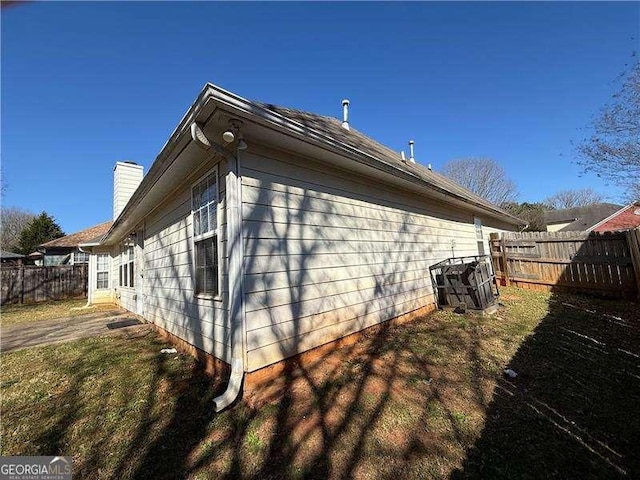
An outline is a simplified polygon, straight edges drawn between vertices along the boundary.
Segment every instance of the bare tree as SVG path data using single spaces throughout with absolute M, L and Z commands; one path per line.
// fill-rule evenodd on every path
M 30 223 L 35 218 L 34 214 L 26 210 L 14 207 L 2 207 L 0 215 L 0 246 L 2 250 L 9 251 L 15 251 L 18 247 L 18 241 L 21 233 Z
M 602 202 L 606 198 L 589 187 L 588 188 L 576 189 L 569 189 L 560 191 L 553 195 L 546 198 L 543 202 L 549 209 L 562 209 L 587 206 Z
M 500 205 L 509 202 L 515 202 L 518 196 L 516 184 L 510 179 L 502 166 L 494 160 L 489 158 L 467 158 L 449 161 L 443 166 L 442 173 L 464 187 L 495 204 Z
M 638 200 L 634 197 L 640 193 L 640 62 L 636 62 L 629 74 L 625 76 L 619 93 L 615 94 L 611 103 L 605 106 L 591 125 L 592 134 L 577 146 L 577 152 L 579 156 L 578 164 L 582 166 L 585 171 L 594 173 L 608 180 L 628 187 L 628 191 L 626 196 L 628 200 Z

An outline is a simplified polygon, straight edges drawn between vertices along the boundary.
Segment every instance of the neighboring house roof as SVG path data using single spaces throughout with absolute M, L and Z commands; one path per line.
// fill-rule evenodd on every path
M 17 259 L 24 258 L 24 255 L 19 254 L 11 252 L 0 250 L 0 258 L 5 259 Z
M 589 231 L 603 232 L 608 231 L 619 231 L 633 229 L 640 226 L 640 202 L 634 202 L 620 209 L 611 215 L 590 228 Z
M 52 240 L 41 245 L 39 247 L 47 249 L 48 248 L 74 248 L 81 244 L 100 240 L 104 236 L 111 226 L 113 222 L 112 221 L 108 221 L 69 235 Z
M 551 224 L 566 223 L 569 224 L 558 231 L 586 231 L 621 208 L 621 206 L 609 203 L 598 203 L 584 207 L 578 207 L 567 209 L 553 210 L 545 212 L 545 221 L 547 225 Z
M 207 84 L 174 131 L 127 205 L 104 238 L 105 243 L 112 242 L 132 228 L 137 220 L 156 205 L 161 195 L 150 195 L 153 190 L 170 188 L 169 181 L 159 181 L 170 168 L 177 157 L 191 141 L 189 130 L 194 121 L 207 122 L 217 109 L 233 116 L 251 121 L 255 126 L 253 133 L 257 132 L 256 128 L 268 129 L 274 135 L 286 136 L 287 141 L 303 142 L 309 148 L 320 148 L 366 166 L 394 175 L 405 184 L 412 184 L 419 189 L 427 189 L 452 202 L 461 202 L 512 225 L 525 225 L 526 222 L 510 214 L 445 177 L 417 163 L 402 160 L 400 153 L 392 150 L 359 132 L 350 125 L 350 130 L 344 129 L 338 119 L 278 106 L 247 100 L 212 84 Z M 178 182 L 177 176 L 173 174 L 171 182 Z M 138 208 L 146 202 L 150 204 L 147 208 Z M 175 169 L 181 172 L 188 169 Z M 251 135 L 246 140 L 251 142 Z

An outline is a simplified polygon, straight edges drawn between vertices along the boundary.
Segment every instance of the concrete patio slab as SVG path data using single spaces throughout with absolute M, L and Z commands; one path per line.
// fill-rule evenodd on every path
M 0 353 L 40 345 L 45 345 L 64 342 L 95 336 L 115 334 L 125 334 L 129 335 L 138 333 L 142 330 L 148 330 L 149 326 L 143 323 L 133 314 L 124 310 L 117 310 L 67 318 L 62 318 L 17 325 L 2 327 L 0 334 Z

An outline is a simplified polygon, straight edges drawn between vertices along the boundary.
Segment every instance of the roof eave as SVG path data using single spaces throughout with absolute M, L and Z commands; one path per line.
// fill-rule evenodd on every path
M 256 115 L 269 122 L 275 127 L 284 128 L 290 132 L 303 137 L 308 142 L 310 138 L 338 148 L 348 154 L 348 158 L 353 158 L 352 155 L 368 159 L 386 166 L 391 169 L 390 173 L 397 175 L 400 173 L 412 182 L 438 190 L 445 195 L 474 206 L 485 212 L 490 213 L 493 217 L 518 226 L 525 226 L 527 222 L 497 207 L 492 208 L 470 200 L 419 178 L 411 173 L 401 170 L 389 163 L 332 137 L 288 118 L 276 112 L 269 110 L 264 107 L 218 87 L 208 82 L 205 88 L 210 89 L 213 98 L 227 106 L 241 110 L 246 115 Z
M 208 101 L 212 100 L 224 110 L 240 111 L 244 116 L 258 118 L 272 128 L 283 130 L 300 138 L 307 142 L 313 142 L 322 146 L 337 149 L 346 157 L 353 160 L 366 160 L 388 168 L 390 173 L 401 176 L 415 184 L 435 189 L 446 196 L 479 209 L 492 217 L 517 226 L 525 226 L 527 222 L 496 207 L 492 208 L 472 201 L 426 181 L 389 163 L 316 130 L 305 126 L 280 114 L 212 84 L 207 83 L 174 130 L 154 161 L 151 168 L 121 213 L 105 235 L 100 243 L 108 245 L 116 241 L 114 234 L 162 174 L 166 166 L 175 160 L 171 154 L 188 130 L 189 126 Z

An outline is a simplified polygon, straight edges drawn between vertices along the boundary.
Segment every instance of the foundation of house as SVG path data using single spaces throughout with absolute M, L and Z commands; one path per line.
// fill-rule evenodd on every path
M 312 369 L 321 362 L 323 358 L 337 350 L 354 344 L 365 338 L 373 336 L 382 332 L 392 326 L 404 324 L 425 316 L 435 311 L 437 307 L 435 302 L 422 307 L 384 322 L 316 347 L 255 371 L 246 373 L 243 384 L 242 400 L 251 405 L 255 406 L 277 400 L 293 380 L 303 374 L 305 369 Z M 229 364 L 201 350 L 182 339 L 154 324 L 150 324 L 157 333 L 182 352 L 190 354 L 202 363 L 207 374 L 217 378 L 226 383 L 226 379 L 230 374 L 231 369 Z

